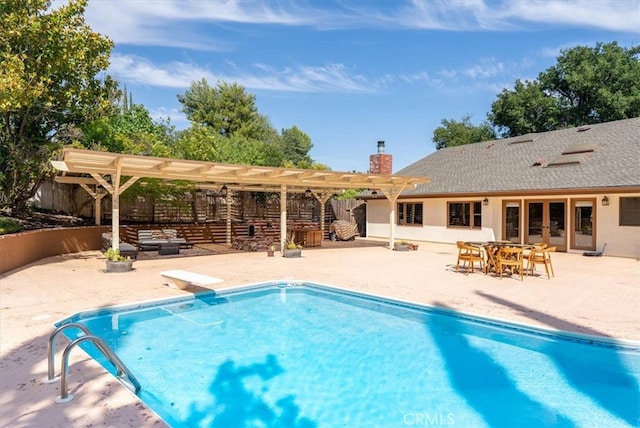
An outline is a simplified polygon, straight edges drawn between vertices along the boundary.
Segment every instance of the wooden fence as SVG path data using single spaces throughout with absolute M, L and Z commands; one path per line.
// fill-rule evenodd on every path
M 120 200 L 120 224 L 164 224 L 225 223 L 227 215 L 226 199 L 218 196 L 215 192 L 199 190 L 193 193 L 185 193 L 182 197 L 169 200 L 155 200 L 151 198 L 139 197 L 132 201 L 124 199 Z M 49 182 L 42 184 L 33 200 L 36 208 L 65 213 L 79 217 L 94 218 L 94 199 L 78 185 Z M 280 195 L 276 193 L 233 192 L 231 199 L 231 220 L 234 224 L 257 220 L 264 220 L 275 224 L 280 222 Z M 325 206 L 325 226 L 336 220 L 344 220 L 358 223 L 361 236 L 365 236 L 366 206 L 362 201 L 352 200 L 339 200 L 331 199 Z M 320 223 L 321 205 L 315 198 L 306 198 L 301 194 L 290 194 L 287 198 L 287 212 L 288 220 Z M 101 208 L 101 224 L 111 224 L 111 197 L 103 197 Z

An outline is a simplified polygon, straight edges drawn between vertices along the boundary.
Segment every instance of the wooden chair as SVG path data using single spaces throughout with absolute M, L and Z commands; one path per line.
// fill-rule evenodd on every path
M 536 264 L 544 264 L 548 279 L 552 276 L 554 276 L 550 253 L 555 252 L 557 247 L 545 247 L 547 248 L 537 249 L 535 248 L 531 250 L 531 253 L 528 259 L 527 266 L 527 272 L 532 274 Z M 549 269 L 551 269 L 551 275 L 549 273 Z
M 497 264 L 497 271 L 501 280 L 504 271 L 506 267 L 510 268 L 513 275 L 517 269 L 522 282 L 524 269 L 523 264 L 523 249 L 519 247 L 503 247 L 498 251 Z
M 533 249 L 543 249 L 547 247 L 547 243 L 542 242 L 538 242 L 533 244 L 533 248 L 526 249 L 525 250 L 523 254 L 523 257 L 526 261 L 531 256 L 532 252 Z
M 483 273 L 488 274 L 492 270 L 497 273 L 497 258 L 498 252 L 500 247 L 492 244 L 487 244 L 483 247 L 486 253 L 485 272 Z
M 457 246 L 459 251 L 458 256 L 456 267 L 456 272 L 458 272 L 459 267 L 461 260 L 464 268 L 466 263 L 470 263 L 466 270 L 466 275 L 468 275 L 469 271 L 474 272 L 474 266 L 476 262 L 480 263 L 480 268 L 484 273 L 484 257 L 483 250 L 480 248 L 468 245 L 467 245 L 462 241 L 458 241 Z

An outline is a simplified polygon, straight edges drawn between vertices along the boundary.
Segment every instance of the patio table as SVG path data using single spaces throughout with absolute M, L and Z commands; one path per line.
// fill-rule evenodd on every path
M 517 247 L 525 249 L 530 249 L 535 246 L 531 244 L 525 244 L 515 243 L 511 241 L 492 241 L 478 242 L 470 241 L 464 243 L 471 246 L 480 247 L 484 249 L 486 254 L 485 272 L 483 273 L 487 274 L 491 271 L 497 272 L 497 258 L 501 247 Z

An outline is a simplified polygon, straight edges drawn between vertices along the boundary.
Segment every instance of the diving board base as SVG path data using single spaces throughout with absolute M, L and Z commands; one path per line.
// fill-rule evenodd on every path
M 192 285 L 199 286 L 206 286 L 222 282 L 222 279 L 205 275 L 182 270 L 172 270 L 160 272 L 160 275 L 166 279 L 169 287 L 177 289 L 185 289 Z

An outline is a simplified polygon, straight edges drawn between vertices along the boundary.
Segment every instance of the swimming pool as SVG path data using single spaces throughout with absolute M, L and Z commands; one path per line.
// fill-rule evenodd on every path
M 141 383 L 140 399 L 173 427 L 192 426 L 377 427 L 438 426 L 480 427 L 485 426 L 636 426 L 640 421 L 640 349 L 637 343 L 608 341 L 591 337 L 557 333 L 455 312 L 350 292 L 322 284 L 269 282 L 213 293 L 82 312 L 56 322 L 56 326 L 76 321 L 107 343 Z M 113 368 L 89 342 L 80 346 L 113 374 Z M 70 328 L 64 332 L 74 338 L 83 334 Z

